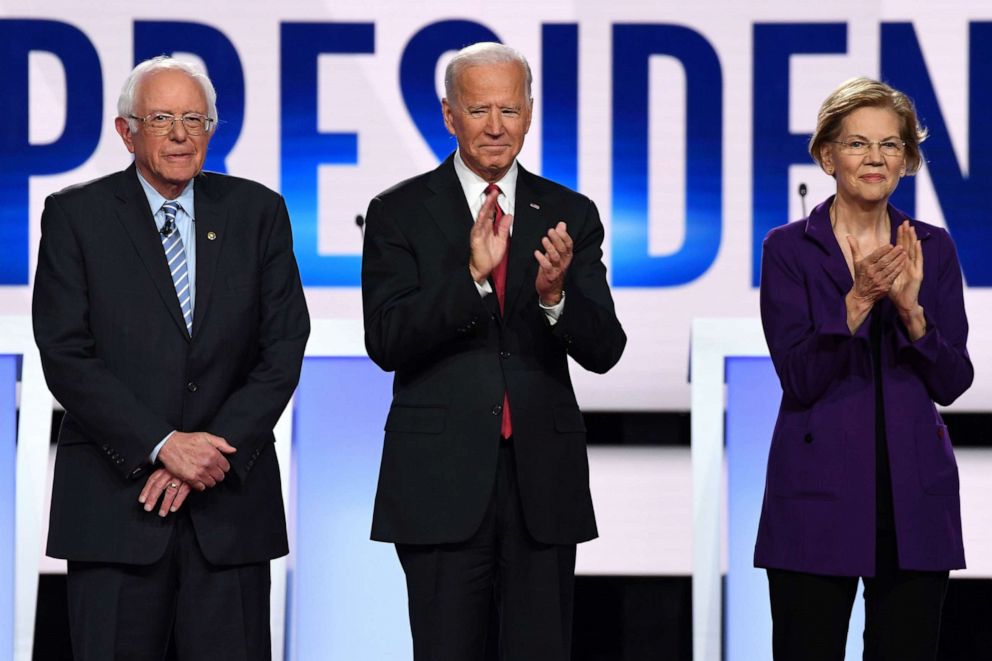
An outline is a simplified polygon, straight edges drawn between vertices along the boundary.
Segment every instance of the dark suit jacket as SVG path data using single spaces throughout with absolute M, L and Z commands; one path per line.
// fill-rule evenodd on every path
M 258 562 L 287 553 L 284 513 L 272 429 L 297 384 L 310 322 L 293 252 L 289 219 L 282 197 L 256 183 L 213 173 L 202 173 L 195 182 L 196 296 L 192 339 L 187 333 L 148 202 L 132 166 L 125 171 L 54 194 L 46 200 L 33 302 L 34 330 L 49 388 L 67 411 L 59 435 L 48 545 L 49 555 L 73 560 L 146 564 L 158 560 L 167 545 L 175 515 L 164 518 L 144 511 L 136 499 L 150 470 L 147 459 L 154 446 L 172 430 L 212 432 L 237 447 L 226 480 L 202 493 L 193 492 L 186 503 L 205 558 L 216 564 Z
M 830 199 L 814 208 L 809 218 L 772 230 L 764 241 L 761 286 L 761 315 L 768 347 L 784 391 L 770 450 L 765 494 L 755 553 L 757 566 L 831 575 L 872 576 L 875 570 L 875 395 L 868 318 L 853 336 L 847 326 L 844 298 L 854 284 L 829 221 Z M 947 406 L 970 386 L 974 373 L 966 347 L 968 327 L 963 300 L 962 276 L 953 242 L 945 230 L 911 219 L 924 253 L 924 275 L 918 299 L 926 314 L 926 334 L 912 342 L 890 301 L 881 299 L 870 314 L 882 318 L 881 366 L 885 421 L 900 569 L 944 571 L 964 567 L 957 469 L 951 441 L 934 402 Z M 908 216 L 889 205 L 893 244 L 897 228 Z
M 500 315 L 495 295 L 481 297 L 468 271 L 471 215 L 450 156 L 438 169 L 402 183 L 372 200 L 368 211 L 362 275 L 366 346 L 370 357 L 386 371 L 395 371 L 393 402 L 385 426 L 386 432 L 372 528 L 372 539 L 413 544 L 455 542 L 470 538 L 481 522 L 494 485 L 504 390 L 510 401 L 520 491 L 527 527 L 536 540 L 547 543 L 570 544 L 594 538 L 597 533 L 589 489 L 584 424 L 570 382 L 567 355 L 592 372 L 605 372 L 619 360 L 627 339 L 616 317 L 601 257 L 603 230 L 595 205 L 587 198 L 519 168 L 507 279 L 505 313 Z M 566 299 L 563 315 L 552 328 L 539 306 L 534 286 L 537 264 L 533 255 L 546 231 L 565 220 L 576 247 L 565 285 Z

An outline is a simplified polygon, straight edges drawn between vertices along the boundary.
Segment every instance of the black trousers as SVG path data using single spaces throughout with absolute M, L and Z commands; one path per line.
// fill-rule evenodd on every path
M 179 510 L 172 537 L 165 553 L 157 563 L 146 566 L 69 561 L 67 578 L 70 633 L 75 661 L 161 661 L 165 656 L 171 640 L 179 661 L 268 661 L 272 658 L 269 619 L 270 570 L 268 562 L 241 566 L 215 566 L 207 562 L 200 550 L 187 512 Z
M 504 661 L 567 661 L 570 657 L 571 629 L 576 545 L 540 545 L 527 532 L 521 507 L 511 440 L 500 445 L 496 479 L 491 502 L 480 528 L 472 538 L 456 544 L 428 545 L 396 545 L 397 552 L 406 576 L 415 661 L 484 661 L 491 634 L 498 636 L 499 658 Z M 498 612 L 498 632 L 490 632 L 491 608 L 494 601 Z
M 879 530 L 876 559 L 876 577 L 863 577 L 865 606 L 864 661 L 932 661 L 936 659 L 942 607 L 948 581 L 948 572 L 905 571 L 898 568 L 894 532 Z M 856 594 L 858 578 L 827 576 L 768 569 L 773 625 L 773 653 L 775 661 L 843 661 L 851 611 Z

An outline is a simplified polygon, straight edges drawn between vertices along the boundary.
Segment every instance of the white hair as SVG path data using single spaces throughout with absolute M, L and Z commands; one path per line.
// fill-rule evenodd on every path
M 131 118 L 134 113 L 134 98 L 139 85 L 146 76 L 159 71 L 168 70 L 177 70 L 187 74 L 191 78 L 200 85 L 207 102 L 207 116 L 213 120 L 212 130 L 216 129 L 218 117 L 216 106 L 216 91 L 211 81 L 207 75 L 192 64 L 165 55 L 161 55 L 141 62 L 133 69 L 123 84 L 117 106 L 118 116 L 127 120 L 131 131 L 135 132 L 139 129 L 137 120 Z
M 533 77 L 527 60 L 519 51 L 503 44 L 495 42 L 479 42 L 460 49 L 447 65 L 444 78 L 445 94 L 449 101 L 457 98 L 457 79 L 465 69 L 475 66 L 481 66 L 510 63 L 515 63 L 521 66 L 525 74 L 525 88 L 527 99 L 533 98 L 531 91 Z

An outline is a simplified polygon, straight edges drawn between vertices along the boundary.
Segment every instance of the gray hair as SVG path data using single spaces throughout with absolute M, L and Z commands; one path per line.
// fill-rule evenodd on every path
M 461 49 L 449 62 L 446 68 L 444 78 L 445 94 L 449 101 L 457 97 L 456 88 L 456 83 L 463 70 L 475 66 L 480 66 L 511 63 L 519 64 L 525 73 L 526 85 L 526 95 L 528 99 L 532 99 L 532 72 L 526 59 L 518 50 L 496 42 L 479 42 Z
M 128 121 L 129 128 L 133 133 L 138 130 L 138 121 L 130 118 L 134 113 L 134 97 L 140 83 L 147 76 L 158 71 L 169 70 L 177 70 L 187 74 L 191 78 L 200 85 L 207 102 L 207 116 L 214 120 L 212 130 L 216 129 L 218 117 L 216 106 L 216 91 L 211 81 L 207 75 L 192 64 L 164 55 L 160 55 L 142 62 L 133 69 L 123 84 L 117 106 L 118 115 Z

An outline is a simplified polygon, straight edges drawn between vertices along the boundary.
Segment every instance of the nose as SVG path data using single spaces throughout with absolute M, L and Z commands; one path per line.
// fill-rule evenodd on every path
M 186 128 L 183 122 L 180 118 L 176 117 L 173 121 L 172 127 L 169 134 L 170 139 L 180 142 L 187 140 L 188 134 Z
M 494 109 L 488 114 L 485 129 L 488 134 L 495 136 L 501 135 L 504 131 L 502 119 L 502 115 L 499 109 Z
M 864 157 L 866 162 L 872 164 L 881 164 L 885 162 L 884 156 L 881 151 L 881 147 L 879 143 L 875 142 L 869 145 L 868 151 Z

